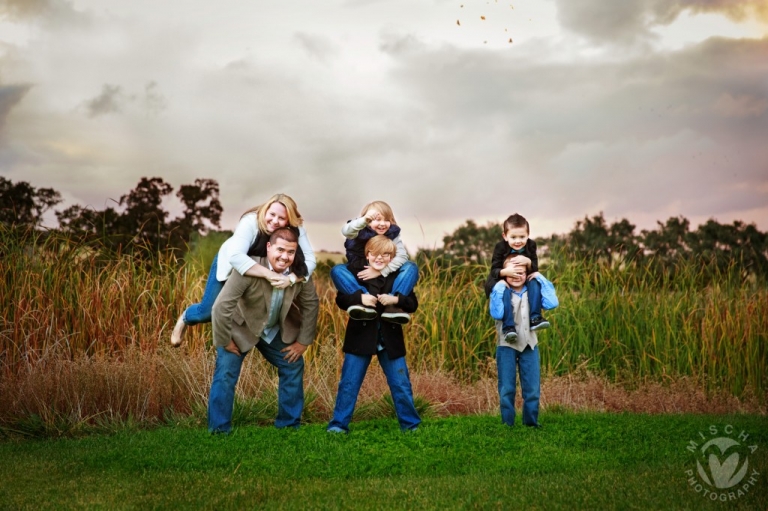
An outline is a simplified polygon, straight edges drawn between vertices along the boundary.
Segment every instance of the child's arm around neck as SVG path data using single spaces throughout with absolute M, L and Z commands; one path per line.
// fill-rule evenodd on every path
M 409 256 L 399 234 L 393 241 L 394 241 L 396 248 L 396 252 L 395 256 L 389 264 L 383 269 L 381 273 L 384 277 L 400 269 L 404 263 L 409 260 Z

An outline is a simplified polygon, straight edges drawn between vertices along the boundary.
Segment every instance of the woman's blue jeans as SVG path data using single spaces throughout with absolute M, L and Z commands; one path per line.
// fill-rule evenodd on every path
M 357 355 L 345 353 L 333 416 L 327 428 L 339 428 L 348 433 L 359 392 L 373 355 Z M 377 352 L 379 363 L 386 377 L 392 396 L 401 430 L 412 430 L 417 428 L 421 421 L 414 404 L 412 389 L 405 357 L 401 357 L 391 360 L 385 350 Z
M 339 264 L 332 268 L 330 274 L 332 280 L 337 290 L 342 293 L 347 294 L 353 294 L 358 291 L 362 291 L 363 294 L 368 294 L 367 289 L 358 282 L 355 275 L 349 270 L 346 264 Z M 397 272 L 393 285 L 392 294 L 399 293 L 404 296 L 408 296 L 413 290 L 419 278 L 418 267 L 413 261 L 406 261 Z
M 216 279 L 218 253 L 214 258 L 210 269 L 203 296 L 201 302 L 190 306 L 183 312 L 183 320 L 185 324 L 192 325 L 211 322 L 212 308 L 225 283 Z
M 500 404 L 502 423 L 513 427 L 515 419 L 516 367 L 519 371 L 523 404 L 523 424 L 529 426 L 538 426 L 538 418 L 540 394 L 540 368 L 539 351 L 537 347 L 532 348 L 528 346 L 521 352 L 507 346 L 497 346 L 496 355 Z
M 278 334 L 270 344 L 262 340 L 255 346 L 270 364 L 277 367 L 279 380 L 278 387 L 278 411 L 275 423 L 276 428 L 292 427 L 299 428 L 304 404 L 303 382 L 304 362 L 303 356 L 291 364 L 283 358 L 285 354 L 280 351 L 287 346 Z M 208 428 L 210 433 L 229 433 L 232 428 L 232 417 L 236 385 L 239 378 L 243 360 L 249 352 L 239 356 L 226 350 L 222 347 L 217 347 L 217 357 L 208 405 Z
M 542 303 L 541 294 L 541 284 L 534 278 L 526 283 L 527 293 L 527 297 L 529 302 L 530 320 L 541 316 Z M 503 296 L 504 312 L 502 320 L 502 331 L 505 332 L 515 327 L 515 323 L 513 307 L 511 301 L 511 288 L 507 287 L 504 292 Z

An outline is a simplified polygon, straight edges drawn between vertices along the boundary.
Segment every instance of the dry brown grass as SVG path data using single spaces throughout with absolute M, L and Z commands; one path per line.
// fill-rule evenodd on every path
M 18 372 L 17 377 L 0 380 L 0 426 L 12 431 L 20 421 L 36 415 L 48 434 L 68 434 L 97 425 L 123 424 L 127 421 L 148 425 L 162 422 L 171 410 L 179 416 L 192 415 L 203 425 L 215 357 L 214 350 L 192 343 L 179 350 L 163 347 L 151 352 L 131 348 L 119 359 L 106 356 L 81 357 L 73 361 L 51 356 Z M 766 406 L 751 396 L 739 399 L 725 392 L 708 393 L 691 379 L 683 378 L 662 383 L 650 381 L 631 389 L 590 373 L 576 376 L 553 376 L 542 378 L 542 410 L 558 410 L 657 413 L 706 413 L 711 414 L 746 413 L 767 414 Z M 486 414 L 499 413 L 494 361 L 489 360 L 481 378 L 471 384 L 463 383 L 449 373 L 435 372 L 411 372 L 415 396 L 430 404 L 431 416 Z M 305 391 L 309 398 L 306 415 L 310 420 L 322 422 L 328 420 L 332 412 L 343 354 L 333 342 L 316 348 L 305 375 Z M 237 392 L 238 398 L 245 401 L 274 401 L 277 387 L 277 373 L 258 354 L 246 358 Z M 357 407 L 368 411 L 362 417 L 380 415 L 382 398 L 388 391 L 383 374 L 374 360 L 365 379 Z
M 0 363 L 0 432 L 26 425 L 53 433 L 131 422 L 143 425 L 189 417 L 203 424 L 215 356 L 210 346 L 210 324 L 189 328 L 183 348 L 174 351 L 169 345 L 170 333 L 179 311 L 203 295 L 204 277 L 190 265 L 180 265 L 172 258 L 149 265 L 145 261 L 126 257 L 111 259 L 54 240 L 33 252 L 23 244 L 6 253 L 0 266 Z M 747 412 L 765 414 L 765 340 L 768 294 L 745 289 L 706 291 L 700 301 L 657 307 L 649 335 L 639 335 L 636 328 L 649 322 L 633 320 L 645 309 L 631 306 L 637 296 L 608 292 L 609 302 L 574 300 L 564 278 L 561 308 L 542 346 L 543 408 L 658 413 L 714 413 Z M 444 269 L 434 265 L 425 267 L 419 286 L 420 306 L 406 332 L 414 391 L 420 403 L 428 403 L 433 415 L 498 413 L 493 346 L 493 325 L 487 314 L 487 302 L 475 280 L 488 269 L 472 266 Z M 307 420 L 326 421 L 332 412 L 343 356 L 340 347 L 348 316 L 334 305 L 334 291 L 327 276 L 318 271 L 314 280 L 321 300 L 316 343 L 306 354 Z M 247 358 L 237 392 L 243 402 L 267 403 L 259 409 L 268 411 L 274 403 L 277 384 L 275 372 L 257 355 Z M 374 361 L 358 401 L 362 418 L 389 412 L 382 398 L 388 392 L 383 375 Z M 618 282 L 616 289 L 643 287 L 642 280 L 629 284 Z M 698 322 L 680 324 L 681 318 L 700 317 Z

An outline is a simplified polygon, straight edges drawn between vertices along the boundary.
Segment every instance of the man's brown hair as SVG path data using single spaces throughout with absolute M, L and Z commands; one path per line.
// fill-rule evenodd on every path
M 270 244 L 273 245 L 277 239 L 282 239 L 288 242 L 298 243 L 298 238 L 296 234 L 293 229 L 286 227 L 276 229 L 270 236 L 269 239 Z

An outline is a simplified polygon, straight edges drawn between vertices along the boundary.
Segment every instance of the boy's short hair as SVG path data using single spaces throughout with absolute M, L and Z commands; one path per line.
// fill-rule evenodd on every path
M 368 240 L 365 246 L 365 252 L 366 258 L 369 253 L 377 254 L 390 254 L 393 258 L 396 253 L 396 245 L 392 240 L 383 235 L 376 235 Z
M 269 239 L 270 244 L 273 245 L 277 239 L 282 239 L 288 242 L 298 243 L 298 237 L 294 231 L 294 230 L 288 227 L 277 228 L 270 236 Z
M 503 262 L 502 268 L 506 267 L 513 258 L 517 257 L 517 254 L 511 254 L 507 255 Z
M 385 220 L 389 221 L 392 225 L 397 225 L 392 208 L 384 201 L 372 201 L 364 206 L 361 212 L 361 216 L 365 215 L 365 214 L 369 209 L 373 209 L 379 212 L 383 216 Z
M 513 228 L 519 228 L 524 227 L 526 228 L 526 232 L 530 234 L 530 230 L 528 221 L 521 215 L 516 213 L 511 215 L 504 221 L 503 226 L 503 232 L 505 233 L 509 230 Z

